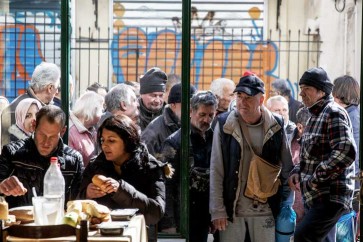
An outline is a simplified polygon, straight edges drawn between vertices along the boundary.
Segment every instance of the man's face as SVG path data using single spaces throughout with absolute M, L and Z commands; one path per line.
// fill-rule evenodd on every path
M 131 101 L 129 105 L 127 107 L 126 105 L 126 110 L 124 112 L 125 115 L 129 117 L 135 122 L 139 121 L 138 120 L 139 114 L 139 103 L 137 99 L 135 94 L 133 94 L 131 98 Z
M 260 93 L 259 93 L 254 96 L 250 96 L 243 92 L 237 92 L 237 104 L 236 106 L 238 111 L 242 117 L 246 116 L 247 117 L 254 116 L 260 113 L 260 107 L 262 104 L 264 100 L 264 96 Z
M 235 97 L 234 91 L 235 87 L 232 85 L 225 85 L 223 88 L 223 93 L 222 97 L 217 96 L 218 100 L 218 110 L 221 111 L 227 111 L 230 103 Z
M 141 94 L 141 98 L 145 107 L 149 110 L 155 112 L 159 111 L 163 106 L 163 102 L 164 102 L 163 98 L 164 94 L 163 92 L 152 92 L 154 93 Z
M 49 84 L 48 83 L 47 90 L 48 90 L 47 95 L 45 98 L 45 100 L 40 100 L 42 101 L 47 104 L 48 104 L 53 100 L 54 96 L 58 93 L 58 89 L 60 84 L 60 79 L 58 79 L 55 83 Z
M 34 134 L 34 138 L 35 144 L 39 153 L 43 156 L 47 156 L 51 154 L 56 149 L 58 145 L 59 139 L 61 137 L 62 129 L 61 125 L 57 122 L 51 123 L 44 118 L 44 117 L 36 121 L 39 122 Z
M 326 94 L 323 91 L 319 90 L 316 88 L 315 87 L 302 84 L 301 86 L 300 84 L 300 94 L 299 94 L 302 98 L 302 100 L 304 104 L 306 107 L 310 107 L 314 104 Z
M 191 124 L 203 133 L 210 129 L 213 120 L 215 115 L 216 110 L 215 106 L 211 105 L 200 105 L 197 110 L 191 110 L 190 113 L 191 120 Z
M 270 111 L 276 113 L 280 114 L 284 119 L 284 122 L 287 124 L 289 120 L 289 111 L 287 103 L 282 102 L 282 101 L 275 100 L 271 102 L 271 104 Z

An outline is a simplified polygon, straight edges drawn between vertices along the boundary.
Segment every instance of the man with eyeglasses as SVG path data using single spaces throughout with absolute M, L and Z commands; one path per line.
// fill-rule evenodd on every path
M 33 72 L 31 81 L 29 82 L 29 86 L 24 94 L 21 95 L 11 102 L 9 106 L 2 111 L 1 116 L 1 146 L 10 143 L 10 136 L 8 130 L 11 125 L 15 123 L 15 110 L 17 106 L 20 101 L 26 98 L 32 98 L 36 99 L 41 102 L 42 105 L 52 104 L 54 97 L 58 91 L 58 88 L 60 84 L 60 70 L 57 65 L 52 63 L 43 62 L 37 66 Z
M 32 198 L 34 195 L 32 189 L 34 187 L 38 195 L 43 195 L 43 182 L 45 174 L 50 164 L 50 157 L 57 157 L 61 171 L 65 180 L 65 204 L 69 200 L 75 199 L 78 193 L 80 185 L 82 173 L 84 168 L 81 154 L 77 151 L 64 144 L 61 137 L 66 130 L 65 122 L 66 118 L 65 114 L 59 107 L 52 105 L 48 105 L 41 108 L 37 114 L 36 119 L 35 131 L 32 137 L 10 143 L 3 147 L 0 157 L 0 194 L 5 195 L 10 208 L 15 207 L 30 205 L 32 204 Z

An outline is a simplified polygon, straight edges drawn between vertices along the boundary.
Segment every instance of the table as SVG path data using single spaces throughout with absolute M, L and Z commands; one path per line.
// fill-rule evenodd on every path
M 145 220 L 143 215 L 135 215 L 130 221 L 127 228 L 124 229 L 123 235 L 117 236 L 105 236 L 101 235 L 98 231 L 90 231 L 88 237 L 88 241 L 91 242 L 95 241 L 110 242 L 116 241 L 121 242 L 147 242 L 147 232 L 146 227 Z M 41 239 L 29 239 L 16 237 L 12 236 L 8 236 L 7 239 L 8 242 L 62 242 L 66 241 L 68 242 L 72 242 L 76 241 L 76 237 L 74 236 L 61 237 L 57 238 Z

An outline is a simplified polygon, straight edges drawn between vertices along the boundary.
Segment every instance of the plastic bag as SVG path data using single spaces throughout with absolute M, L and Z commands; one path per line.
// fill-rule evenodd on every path
M 354 220 L 356 216 L 356 212 L 354 210 L 349 213 L 344 215 L 338 220 L 337 225 L 336 241 L 339 242 L 351 242 L 355 241 L 354 222 Z

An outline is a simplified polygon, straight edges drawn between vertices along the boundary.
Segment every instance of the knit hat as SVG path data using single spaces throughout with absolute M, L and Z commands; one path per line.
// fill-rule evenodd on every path
M 168 100 L 168 104 L 173 103 L 181 103 L 182 89 L 182 84 L 180 83 L 176 84 L 171 88 L 171 89 L 169 93 Z M 191 97 L 196 93 L 197 89 L 192 85 L 190 85 L 190 97 Z
M 299 85 L 305 84 L 304 85 L 312 86 L 324 92 L 328 95 L 331 93 L 334 85 L 331 82 L 326 72 L 323 68 L 319 67 L 314 67 L 304 72 L 299 82 Z
M 260 92 L 263 93 L 265 93 L 264 84 L 262 80 L 258 77 L 255 75 L 249 72 L 244 74 L 244 76 L 240 78 L 240 80 L 235 89 L 234 92 L 243 92 L 250 96 L 254 96 Z
M 165 92 L 165 85 L 168 78 L 167 77 L 166 73 L 161 70 L 160 68 L 154 67 L 150 69 L 140 78 L 140 94 L 143 94 L 157 92 Z

